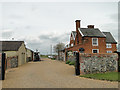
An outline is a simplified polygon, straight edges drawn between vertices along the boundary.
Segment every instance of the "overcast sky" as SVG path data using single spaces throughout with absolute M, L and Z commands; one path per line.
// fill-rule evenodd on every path
M 75 20 L 81 20 L 81 27 L 86 27 L 90 24 L 95 25 L 95 28 L 99 28 L 102 32 L 103 31 L 111 32 L 114 37 L 115 37 L 116 41 L 118 41 L 118 3 L 116 2 L 61 2 L 43 2 L 18 2 L 5 2 L 0 5 L 0 10 L 2 13 L 1 19 L 2 19 L 0 23 L 0 30 L 2 30 L 0 39 L 7 40 L 12 40 L 13 37 L 16 40 L 24 40 L 26 44 L 27 47 L 33 50 L 39 49 L 38 50 L 42 53 L 40 54 L 45 54 L 50 53 L 50 45 L 54 46 L 56 44 L 60 42 L 62 42 L 66 44 L 69 43 L 70 36 L 70 32 L 75 30 Z

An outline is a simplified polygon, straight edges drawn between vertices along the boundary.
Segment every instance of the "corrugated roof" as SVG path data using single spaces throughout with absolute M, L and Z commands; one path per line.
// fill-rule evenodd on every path
M 17 51 L 23 42 L 24 44 L 24 41 L 0 41 L 0 50 L 3 51 Z
M 97 28 L 80 28 L 79 30 L 82 32 L 83 36 L 96 37 L 105 37 L 103 33 Z
M 110 32 L 103 32 L 106 36 L 106 43 L 117 43 Z

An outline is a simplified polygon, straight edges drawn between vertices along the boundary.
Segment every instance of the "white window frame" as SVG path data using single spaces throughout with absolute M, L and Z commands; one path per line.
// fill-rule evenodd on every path
M 98 46 L 98 38 L 92 38 L 92 46 Z M 97 45 L 94 45 L 93 43 L 93 39 L 97 39 Z
M 73 43 L 72 42 L 71 47 L 73 47 Z
M 97 53 L 99 53 L 99 49 L 92 49 L 92 54 L 94 50 L 97 50 Z
M 108 52 L 107 50 L 107 53 L 111 53 L 113 52 L 109 50 Z
M 106 43 L 106 48 L 112 48 L 112 44 L 110 43 Z

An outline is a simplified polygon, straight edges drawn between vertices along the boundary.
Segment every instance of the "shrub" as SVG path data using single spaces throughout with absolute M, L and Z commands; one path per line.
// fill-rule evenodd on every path
M 72 61 L 68 60 L 67 59 L 66 64 L 68 64 Z
M 57 60 L 55 58 L 51 58 L 51 60 Z
M 71 65 L 75 65 L 75 61 L 72 61 L 68 64 Z

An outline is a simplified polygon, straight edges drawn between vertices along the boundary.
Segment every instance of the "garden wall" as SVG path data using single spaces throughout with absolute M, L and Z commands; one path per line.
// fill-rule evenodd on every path
M 67 56 L 67 60 L 71 61 L 75 61 L 76 60 L 76 56 L 72 53 L 74 52 L 69 52 Z
M 6 69 L 18 67 L 18 57 L 16 56 L 12 57 L 7 57 L 6 61 L 7 67 L 6 65 Z
M 68 56 L 67 60 L 71 61 L 75 61 L 76 59 L 76 57 L 74 56 Z
M 108 53 L 104 54 L 88 54 L 80 53 L 79 55 L 80 69 L 80 74 L 96 73 L 103 72 L 118 71 L 118 54 L 116 53 L 106 54 Z

